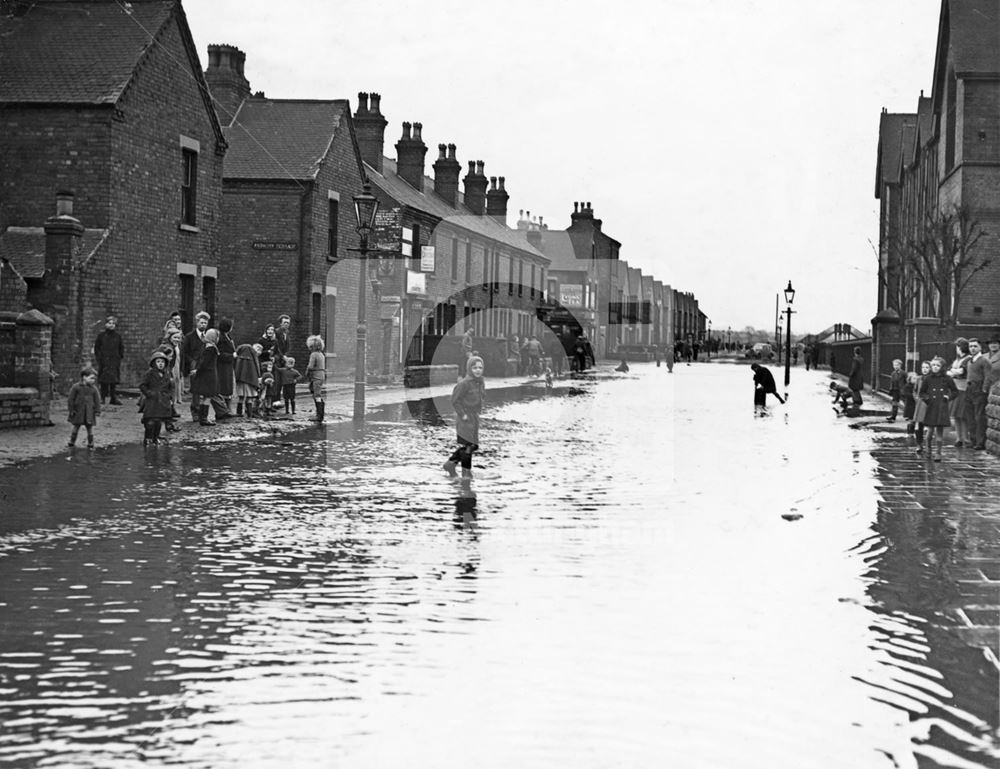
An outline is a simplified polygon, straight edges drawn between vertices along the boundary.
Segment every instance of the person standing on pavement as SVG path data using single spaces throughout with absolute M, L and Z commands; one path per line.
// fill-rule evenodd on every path
M 315 402 L 316 415 L 313 420 L 319 423 L 325 422 L 325 400 L 324 389 L 326 378 L 324 342 L 321 336 L 313 335 L 307 338 L 306 346 L 310 351 L 310 355 L 306 370 L 303 375 L 303 380 L 308 382 L 309 390 Z
M 235 388 L 234 393 L 237 399 L 236 416 L 243 416 L 245 407 L 246 418 L 254 417 L 255 408 L 259 395 L 259 389 L 261 377 L 261 365 L 254 345 L 244 344 L 237 349 L 234 365 Z
M 86 427 L 87 434 L 88 448 L 93 450 L 94 444 L 93 428 L 101 411 L 101 398 L 96 384 L 97 372 L 90 368 L 86 368 L 81 371 L 81 379 L 71 387 L 67 398 L 68 414 L 68 420 L 73 426 L 72 432 L 68 442 L 70 448 L 74 447 L 81 425 Z
M 460 342 L 461 346 L 462 358 L 460 365 L 464 368 L 469 357 L 471 357 L 473 353 L 474 342 L 473 341 L 473 330 L 471 326 L 465 330 Z
M 957 396 L 950 401 L 950 411 L 956 432 L 955 448 L 960 448 L 968 444 L 968 424 L 966 420 L 965 407 L 967 386 L 968 366 L 971 356 L 969 352 L 969 344 L 967 339 L 960 337 L 955 341 L 956 356 L 947 372 L 948 376 L 952 377 L 957 387 Z
M 122 337 L 116 330 L 117 318 L 110 314 L 106 320 L 105 329 L 96 337 L 93 350 L 98 373 L 98 381 L 100 388 L 100 396 L 102 405 L 108 397 L 112 405 L 121 405 L 116 392 L 116 387 L 120 380 L 120 368 L 124 355 L 124 345 Z
M 261 345 L 263 351 L 260 355 L 260 360 L 262 363 L 268 361 L 273 361 L 274 352 L 277 341 L 276 330 L 274 324 L 268 324 L 265 328 L 263 335 L 256 342 Z
M 993 385 L 1000 381 L 1000 335 L 994 335 L 988 341 L 988 349 L 987 358 L 990 369 L 984 388 L 988 397 L 992 389 Z
M 185 336 L 181 348 L 181 374 L 189 380 L 189 390 L 191 390 L 190 379 L 196 369 L 198 359 L 205 344 L 204 339 L 211 316 L 206 312 L 199 312 L 195 317 L 195 328 Z M 192 421 L 199 421 L 199 415 L 196 410 L 194 398 L 192 397 L 191 409 Z
M 218 346 L 219 332 L 215 329 L 207 329 L 204 336 L 204 346 L 199 356 L 196 366 L 191 372 L 192 409 L 197 412 L 199 424 L 203 426 L 215 426 L 215 422 L 209 421 L 210 404 L 214 408 L 217 419 L 224 419 L 230 416 L 219 394 L 218 361 Z
M 848 386 L 852 393 L 853 404 L 858 407 L 863 403 L 862 392 L 864 385 L 864 378 L 863 374 L 864 360 L 862 356 L 860 347 L 854 347 L 853 352 L 852 365 L 848 380 Z
M 468 361 L 466 367 L 466 376 L 455 385 L 452 394 L 452 402 L 456 415 L 456 426 L 458 449 L 452 453 L 443 466 L 450 476 L 456 476 L 456 464 L 461 464 L 463 476 L 472 476 L 472 455 L 479 447 L 479 438 L 480 416 L 483 407 L 485 390 L 484 375 L 484 363 L 481 357 L 473 355 Z
M 284 358 L 289 355 L 291 347 L 289 332 L 291 320 L 287 314 L 281 314 L 278 319 L 278 324 L 275 330 L 275 343 L 274 350 L 276 365 L 280 367 L 284 365 Z
M 552 334 L 547 340 L 546 351 L 550 359 L 550 366 L 552 375 L 559 379 L 562 375 L 564 364 L 564 359 L 566 355 L 561 336 L 557 334 Z
M 224 402 L 227 413 L 232 414 L 231 403 L 235 387 L 235 378 L 234 374 L 236 347 L 230 335 L 233 328 L 233 320 L 224 317 L 220 319 L 218 327 L 219 339 L 217 344 L 218 352 L 217 370 L 219 381 L 219 395 Z
M 527 343 L 528 370 L 529 376 L 538 376 L 542 373 L 540 363 L 543 352 L 542 346 L 536 336 L 532 334 Z
M 969 342 L 970 359 L 968 364 L 965 415 L 971 448 L 975 450 L 985 450 L 986 430 L 986 415 L 985 411 L 988 394 L 985 386 L 990 370 L 988 359 L 982 353 L 982 349 L 978 339 L 972 338 Z
M 772 394 L 778 399 L 780 403 L 786 402 L 777 391 L 775 381 L 772 374 L 769 369 L 757 363 L 752 363 L 751 368 L 754 373 L 753 381 L 755 386 L 754 397 L 755 410 L 762 411 L 766 409 L 766 398 L 767 394 Z
M 914 393 L 915 403 L 913 419 L 915 427 L 915 434 L 917 446 L 917 456 L 923 456 L 925 426 L 924 421 L 926 414 L 927 405 L 922 397 L 924 382 L 931 371 L 931 366 L 930 361 L 925 360 L 920 363 L 921 371 L 914 384 Z
M 903 364 L 901 359 L 894 359 L 892 362 L 893 369 L 890 375 L 889 388 L 889 394 L 891 401 L 892 408 L 890 416 L 885 421 L 894 422 L 898 414 L 900 402 L 903 396 L 902 390 L 906 380 L 906 374 L 903 370 Z
M 944 371 L 945 360 L 939 356 L 933 359 L 930 364 L 930 373 L 923 377 L 920 388 L 920 397 L 925 405 L 922 424 L 931 429 L 927 430 L 927 446 L 928 456 L 932 455 L 934 434 L 936 433 L 938 441 L 936 454 L 932 456 L 934 461 L 941 461 L 941 448 L 944 438 L 944 430 L 950 423 L 950 405 L 958 395 L 958 389 L 953 378 Z

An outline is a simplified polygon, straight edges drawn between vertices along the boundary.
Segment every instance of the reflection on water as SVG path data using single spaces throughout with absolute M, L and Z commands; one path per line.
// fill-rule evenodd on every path
M 76 454 L 0 474 L 5 501 L 0 548 L 0 761 L 13 766 L 504 766 L 648 766 L 667 754 L 676 766 L 908 767 L 996 765 L 996 680 L 978 650 L 957 640 L 942 617 L 953 603 L 961 541 L 972 533 L 950 514 L 946 498 L 922 497 L 930 513 L 888 517 L 878 498 L 883 471 L 866 436 L 837 425 L 819 379 L 802 378 L 791 408 L 776 407 L 773 420 L 754 420 L 745 367 L 679 367 L 674 375 L 638 365 L 632 375 L 611 381 L 577 380 L 571 392 L 492 403 L 484 415 L 484 449 L 473 479 L 448 479 L 439 468 L 454 439 L 444 403 L 383 408 L 363 429 L 333 426 L 291 439 L 202 448 L 118 449 Z

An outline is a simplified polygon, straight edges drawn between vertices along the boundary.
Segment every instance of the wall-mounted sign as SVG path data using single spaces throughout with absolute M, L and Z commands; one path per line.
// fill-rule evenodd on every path
M 430 272 L 434 272 L 435 266 L 435 246 L 422 246 L 420 250 L 420 271 L 424 273 Z
M 559 301 L 563 306 L 572 307 L 579 307 L 583 306 L 583 286 L 579 284 L 561 284 L 559 287 Z
M 376 214 L 375 222 L 370 239 L 370 248 L 383 252 L 386 257 L 395 254 L 400 254 L 402 243 L 402 211 L 398 208 L 380 209 Z
M 380 299 L 382 303 L 393 303 L 397 304 L 401 303 L 401 297 L 392 295 L 381 295 Z
M 251 242 L 253 250 L 267 250 L 290 251 L 296 251 L 298 248 L 298 243 L 289 241 L 269 241 L 260 240 Z
M 407 275 L 406 286 L 407 294 L 418 295 L 426 295 L 426 276 L 424 273 L 407 270 Z

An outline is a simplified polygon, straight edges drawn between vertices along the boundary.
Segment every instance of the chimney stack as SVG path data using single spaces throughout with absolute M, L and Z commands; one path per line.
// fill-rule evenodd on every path
M 380 94 L 360 92 L 358 96 L 358 107 L 354 116 L 355 131 L 362 160 L 379 173 L 383 173 L 384 137 L 384 131 L 388 121 L 380 113 Z
M 204 74 L 214 101 L 216 112 L 221 125 L 226 126 L 231 125 L 235 116 L 244 100 L 251 95 L 250 85 L 244 73 L 245 53 L 231 45 L 212 44 L 208 46 L 209 65 Z
M 490 177 L 491 187 L 486 195 L 486 209 L 487 215 L 506 226 L 507 208 L 509 196 L 505 189 L 505 177 Z
M 402 123 L 403 130 L 401 138 L 395 145 L 397 153 L 397 175 L 419 191 L 423 192 L 424 172 L 424 160 L 427 148 L 421 137 L 422 129 L 422 124 L 418 122 L 412 124 L 412 136 L 411 132 L 411 125 L 408 121 Z
M 479 216 L 484 215 L 487 193 L 488 181 L 484 173 L 484 165 L 483 160 L 469 162 L 469 172 L 463 179 L 464 185 L 464 200 L 466 208 L 472 213 Z
M 456 157 L 456 146 L 452 144 L 438 144 L 439 158 L 434 164 L 434 187 L 436 194 L 446 201 L 454 208 L 457 204 L 457 198 L 461 166 Z

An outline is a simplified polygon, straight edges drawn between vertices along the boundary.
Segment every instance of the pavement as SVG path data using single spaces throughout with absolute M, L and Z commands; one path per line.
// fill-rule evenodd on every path
M 175 444 L 194 445 L 268 437 L 317 428 L 313 400 L 303 386 L 296 395 L 296 415 L 285 415 L 282 408 L 270 419 L 241 417 L 224 420 L 209 428 L 191 421 L 187 401 L 181 408 L 180 432 L 164 434 L 161 438 Z M 56 395 L 50 410 L 51 426 L 9 429 L 0 432 L 0 467 L 19 465 L 38 458 L 55 456 L 68 450 L 67 443 L 70 432 L 66 397 Z M 121 406 L 105 404 L 94 429 L 95 447 L 142 443 L 143 429 L 137 407 L 137 394 L 124 393 Z M 414 388 L 407 387 L 401 383 L 372 385 L 366 388 L 366 408 L 370 409 L 420 399 L 449 397 L 454 384 Z M 334 376 L 329 379 L 326 388 L 326 423 L 331 425 L 353 419 L 354 382 L 346 378 Z M 544 387 L 544 378 L 523 377 L 489 378 L 487 384 L 489 391 Z M 606 375 L 611 372 L 612 364 L 599 364 L 584 375 Z M 86 434 L 82 431 L 74 451 L 86 451 Z

